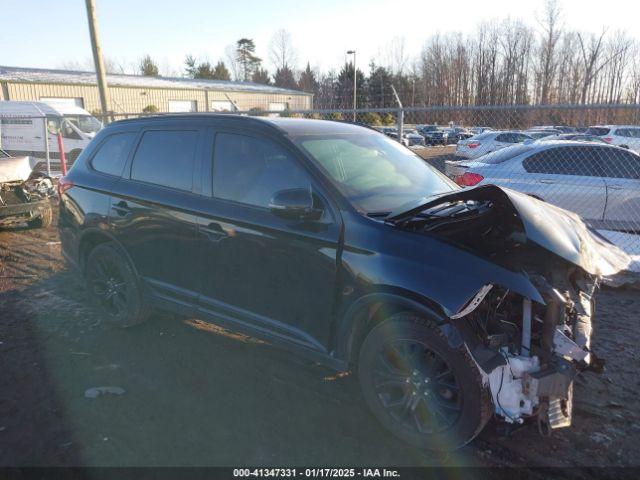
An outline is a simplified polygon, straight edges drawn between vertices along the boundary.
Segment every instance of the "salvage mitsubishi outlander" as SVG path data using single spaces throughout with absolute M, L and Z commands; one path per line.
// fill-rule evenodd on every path
M 88 292 L 115 326 L 130 327 L 148 319 L 152 308 L 194 316 L 255 337 L 333 368 L 356 371 L 364 399 L 375 416 L 392 433 L 420 449 L 455 450 L 475 437 L 493 415 L 512 426 L 530 422 L 544 432 L 571 425 L 574 379 L 584 371 L 601 367 L 591 348 L 595 298 L 601 278 L 626 268 L 629 257 L 589 228 L 577 215 L 508 189 L 490 185 L 463 190 L 402 145 L 367 127 L 329 121 L 202 114 L 160 116 L 114 122 L 99 132 L 58 185 L 60 196 L 59 228 L 64 256 L 85 276 Z

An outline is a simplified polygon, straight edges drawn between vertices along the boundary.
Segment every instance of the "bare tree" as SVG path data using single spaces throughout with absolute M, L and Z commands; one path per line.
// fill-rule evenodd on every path
M 562 34 L 560 24 L 561 10 L 557 0 L 546 0 L 544 17 L 541 23 L 543 34 L 538 49 L 538 56 L 536 68 L 536 75 L 538 99 L 539 103 L 546 104 L 550 102 L 550 93 L 556 76 L 558 63 L 557 58 L 557 46 Z
M 272 37 L 269 44 L 269 58 L 275 69 L 278 70 L 293 69 L 297 60 L 297 54 L 293 45 L 290 33 L 284 29 L 279 29 Z

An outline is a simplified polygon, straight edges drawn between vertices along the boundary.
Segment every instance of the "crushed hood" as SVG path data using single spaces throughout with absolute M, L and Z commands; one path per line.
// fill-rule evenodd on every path
M 386 220 L 396 224 L 412 218 L 427 209 L 450 202 L 467 201 L 489 201 L 504 212 L 503 219 L 507 221 L 518 220 L 527 243 L 531 242 L 571 263 L 580 267 L 589 274 L 601 276 L 610 276 L 628 268 L 631 260 L 627 254 L 586 225 L 578 215 L 534 198 L 528 195 L 509 189 L 492 185 L 486 185 L 475 188 L 460 190 L 452 193 L 439 196 L 435 199 L 401 212 L 391 214 Z
M 0 159 L 0 183 L 15 182 L 23 182 L 29 179 L 37 162 L 29 157 L 13 157 L 4 159 Z

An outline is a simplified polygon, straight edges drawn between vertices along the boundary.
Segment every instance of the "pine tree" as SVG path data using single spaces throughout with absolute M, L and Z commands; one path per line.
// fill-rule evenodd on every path
M 217 80 L 221 80 L 230 81 L 231 77 L 230 73 L 223 61 L 219 60 L 214 69 L 212 78 Z
M 159 76 L 159 70 L 157 65 L 150 56 L 150 55 L 146 54 L 140 61 L 139 66 L 140 73 L 144 76 Z
M 284 88 L 295 89 L 297 86 L 294 75 L 293 71 L 287 66 L 277 69 L 274 78 L 276 86 Z
M 261 84 L 270 85 L 271 83 L 271 79 L 267 70 L 266 69 L 258 68 L 253 73 L 251 79 L 252 82 Z
M 245 81 L 249 81 L 252 77 L 255 71 L 259 69 L 262 61 L 261 59 L 255 55 L 255 44 L 252 39 L 242 38 L 236 42 L 236 59 L 240 67 L 240 78 Z
M 319 83 L 316 78 L 316 74 L 311 68 L 308 62 L 305 70 L 301 72 L 300 77 L 298 83 L 298 88 L 305 92 L 310 93 L 317 94 L 319 87 Z

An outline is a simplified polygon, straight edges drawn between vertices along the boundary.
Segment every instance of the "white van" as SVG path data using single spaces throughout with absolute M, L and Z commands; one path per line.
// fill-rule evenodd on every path
M 58 130 L 62 132 L 64 150 L 69 163 L 73 162 L 98 131 L 102 128 L 102 124 L 85 110 L 76 106 L 52 103 L 20 101 L 0 101 L 0 148 L 14 156 L 28 156 L 46 158 L 47 144 L 45 140 L 48 138 L 48 148 L 52 164 L 59 164 L 59 157 L 57 135 Z

